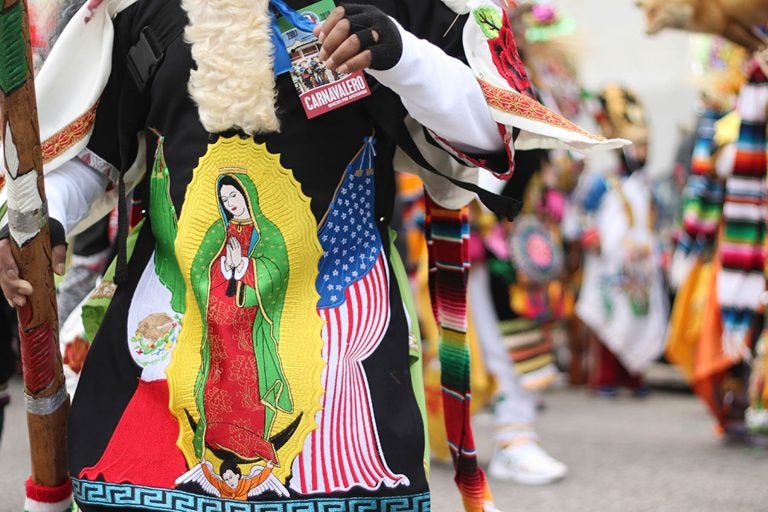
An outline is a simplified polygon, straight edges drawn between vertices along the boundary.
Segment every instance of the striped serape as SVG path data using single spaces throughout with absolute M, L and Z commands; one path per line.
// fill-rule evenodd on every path
M 455 480 L 461 494 L 466 512 L 483 512 L 487 510 L 495 510 L 486 477 L 477 460 L 477 452 L 471 426 L 470 356 L 467 332 L 467 282 L 469 267 L 469 223 L 467 206 L 457 211 L 442 208 L 427 195 L 426 233 L 429 252 L 429 285 L 433 311 L 440 330 L 440 345 L 439 350 L 444 416 L 448 440 L 455 469 Z
M 715 174 L 713 155 L 717 148 L 714 140 L 715 134 L 715 123 L 722 118 L 722 113 L 709 109 L 702 114 L 699 121 L 691 165 L 691 173 L 684 189 L 683 222 L 683 232 L 678 246 L 686 255 L 695 254 L 706 248 L 711 248 L 714 243 L 721 218 L 724 198 L 724 183 Z
M 748 358 L 747 334 L 756 313 L 760 307 L 761 297 L 765 289 L 765 279 L 763 273 L 765 265 L 765 253 L 766 147 L 766 108 L 768 104 L 768 81 L 757 65 L 753 65 L 748 83 L 743 86 L 739 98 L 738 106 L 741 122 L 733 171 L 726 184 L 726 196 L 723 211 L 724 226 L 719 240 L 719 250 L 722 267 L 717 280 L 718 301 L 721 307 L 723 323 L 723 350 L 728 355 Z

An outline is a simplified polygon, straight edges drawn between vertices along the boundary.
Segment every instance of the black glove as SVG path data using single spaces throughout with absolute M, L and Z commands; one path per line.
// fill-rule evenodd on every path
M 370 67 L 375 70 L 387 70 L 395 66 L 399 61 L 403 52 L 403 45 L 401 36 L 397 26 L 389 16 L 378 8 L 370 5 L 348 4 L 343 4 L 345 11 L 345 17 L 350 23 L 350 34 L 356 34 L 360 41 L 361 50 L 370 49 L 372 56 L 372 63 Z M 378 40 L 375 40 L 374 31 L 378 36 Z
M 62 223 L 55 219 L 49 217 L 49 229 L 51 246 L 54 247 L 58 245 L 66 245 L 66 238 L 64 229 Z M 10 237 L 10 229 L 8 224 L 0 228 L 0 240 L 9 239 Z

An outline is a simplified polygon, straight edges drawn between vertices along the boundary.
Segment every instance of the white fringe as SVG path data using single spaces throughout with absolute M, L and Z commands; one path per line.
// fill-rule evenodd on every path
M 183 0 L 182 5 L 188 14 L 190 21 L 185 33 L 186 39 L 192 46 L 192 56 L 198 68 L 191 71 L 188 87 L 191 97 L 197 104 L 201 122 L 208 132 L 216 133 L 237 127 L 250 134 L 279 131 L 279 124 L 275 110 L 276 95 L 273 68 L 273 45 L 271 39 L 271 24 L 268 10 L 269 0 Z

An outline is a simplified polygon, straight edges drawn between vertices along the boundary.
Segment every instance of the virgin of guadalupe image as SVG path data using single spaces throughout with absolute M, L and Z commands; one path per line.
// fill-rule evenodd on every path
M 270 434 L 277 414 L 293 412 L 293 401 L 278 353 L 280 325 L 289 273 L 288 255 L 283 237 L 277 228 L 260 210 L 256 187 L 247 175 L 234 169 L 223 169 L 216 182 L 220 219 L 208 228 L 192 265 L 191 279 L 203 322 L 202 361 L 195 385 L 195 397 L 200 418 L 195 427 L 194 447 L 200 457 L 207 449 L 222 459 L 242 463 L 263 460 L 278 465 L 276 447 L 270 440 Z

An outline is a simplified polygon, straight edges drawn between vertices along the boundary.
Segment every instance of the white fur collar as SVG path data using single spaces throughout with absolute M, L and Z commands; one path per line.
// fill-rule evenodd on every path
M 215 133 L 238 127 L 247 133 L 262 133 L 278 131 L 279 125 L 275 110 L 275 79 L 273 71 L 273 45 L 271 39 L 271 24 L 268 10 L 269 0 L 182 0 L 182 5 L 189 17 L 190 23 L 186 28 L 185 37 L 191 45 L 192 56 L 197 66 L 190 74 L 189 91 L 198 108 L 200 120 L 207 131 Z

